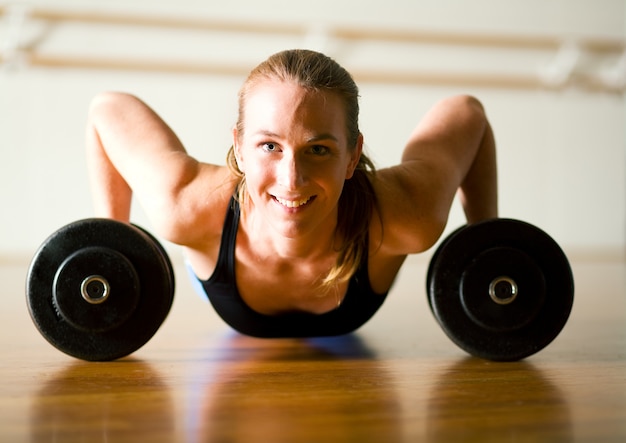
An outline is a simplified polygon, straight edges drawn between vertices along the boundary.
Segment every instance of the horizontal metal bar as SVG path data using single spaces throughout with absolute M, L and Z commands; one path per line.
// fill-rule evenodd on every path
M 242 64 L 215 62 L 193 62 L 103 57 L 93 57 L 28 53 L 23 53 L 21 61 L 33 67 L 132 71 L 145 72 L 159 72 L 196 75 L 221 75 L 246 77 L 250 70 L 250 66 Z M 352 69 L 348 68 L 356 81 L 362 83 L 371 83 L 450 86 L 455 87 L 477 87 L 515 89 L 562 89 L 565 85 L 548 85 L 539 77 L 529 74 L 520 74 L 516 75 L 481 73 L 424 72 L 377 71 L 369 69 Z M 591 90 L 608 90 L 605 86 L 590 79 L 578 78 L 579 84 Z M 4 62 L 0 56 L 0 63 Z
M 182 29 L 194 29 L 210 31 L 272 34 L 307 35 L 311 27 L 305 24 L 278 22 L 273 23 L 227 19 L 218 19 L 171 17 L 148 15 L 45 9 L 47 8 L 32 8 L 29 13 L 29 18 L 53 22 L 78 22 L 98 24 L 113 24 L 131 26 L 143 26 Z M 333 25 L 326 28 L 330 36 L 346 40 L 360 41 L 365 40 L 465 46 L 506 47 L 521 49 L 556 49 L 562 45 L 565 38 L 554 35 L 532 35 L 465 33 L 408 29 L 398 29 Z M 594 52 L 623 52 L 626 48 L 626 42 L 622 39 L 578 36 L 570 38 L 584 50 Z M 9 11 L 9 7 L 0 6 L 0 15 Z

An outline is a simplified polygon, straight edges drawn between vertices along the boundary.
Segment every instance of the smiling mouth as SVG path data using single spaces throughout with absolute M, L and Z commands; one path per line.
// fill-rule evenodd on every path
M 281 198 L 277 196 L 273 196 L 275 201 L 276 201 L 283 206 L 289 208 L 298 208 L 303 206 L 311 202 L 315 197 L 316 196 L 312 196 L 305 198 L 297 200 L 290 200 Z

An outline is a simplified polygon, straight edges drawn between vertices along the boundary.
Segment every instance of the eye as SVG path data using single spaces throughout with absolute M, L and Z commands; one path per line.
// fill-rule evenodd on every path
M 278 148 L 276 144 L 271 142 L 266 142 L 261 145 L 262 149 L 267 152 L 274 152 L 278 151 Z
M 322 156 L 328 154 L 330 150 L 328 147 L 321 145 L 315 145 L 311 146 L 310 151 L 311 153 L 318 156 Z

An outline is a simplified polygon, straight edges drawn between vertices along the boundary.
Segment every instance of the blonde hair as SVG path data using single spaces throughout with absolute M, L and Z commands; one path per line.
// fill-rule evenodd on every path
M 236 127 L 240 138 L 245 129 L 243 119 L 247 96 L 254 87 L 262 81 L 270 79 L 293 82 L 302 87 L 317 91 L 329 91 L 339 95 L 345 105 L 348 147 L 355 150 L 360 134 L 358 123 L 359 107 L 358 99 L 359 95 L 358 88 L 351 76 L 347 71 L 331 58 L 315 51 L 305 50 L 288 50 L 274 54 L 251 71 L 239 92 L 239 109 Z M 374 165 L 365 154 L 361 154 L 355 171 L 351 179 L 345 181 L 338 205 L 338 217 L 335 237 L 341 239 L 341 243 L 337 246 L 338 257 L 336 263 L 322 281 L 321 287 L 326 290 L 351 278 L 368 252 L 368 236 L 370 221 L 376 206 L 376 197 L 372 184 L 375 173 Z M 243 209 L 247 194 L 245 176 L 238 167 L 233 146 L 227 154 L 227 165 L 240 180 L 237 193 L 237 197 Z

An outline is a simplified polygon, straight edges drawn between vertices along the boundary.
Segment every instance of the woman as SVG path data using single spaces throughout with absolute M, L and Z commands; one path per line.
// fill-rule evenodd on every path
M 172 130 L 143 102 L 126 94 L 108 93 L 97 96 L 91 107 L 87 136 L 88 160 L 97 215 L 129 222 L 132 194 L 140 201 L 159 236 L 182 246 L 195 278 L 224 320 L 243 333 L 265 337 L 333 335 L 348 333 L 365 323 L 381 305 L 407 255 L 428 250 L 443 232 L 454 196 L 458 192 L 469 223 L 498 216 L 494 138 L 480 102 L 464 95 L 444 100 L 432 108 L 410 136 L 399 165 L 375 171 L 363 151 L 363 137 L 358 128 L 358 90 L 350 75 L 332 59 L 314 51 L 292 50 L 273 55 L 252 71 L 239 93 L 239 114 L 226 167 L 203 163 L 189 156 Z

